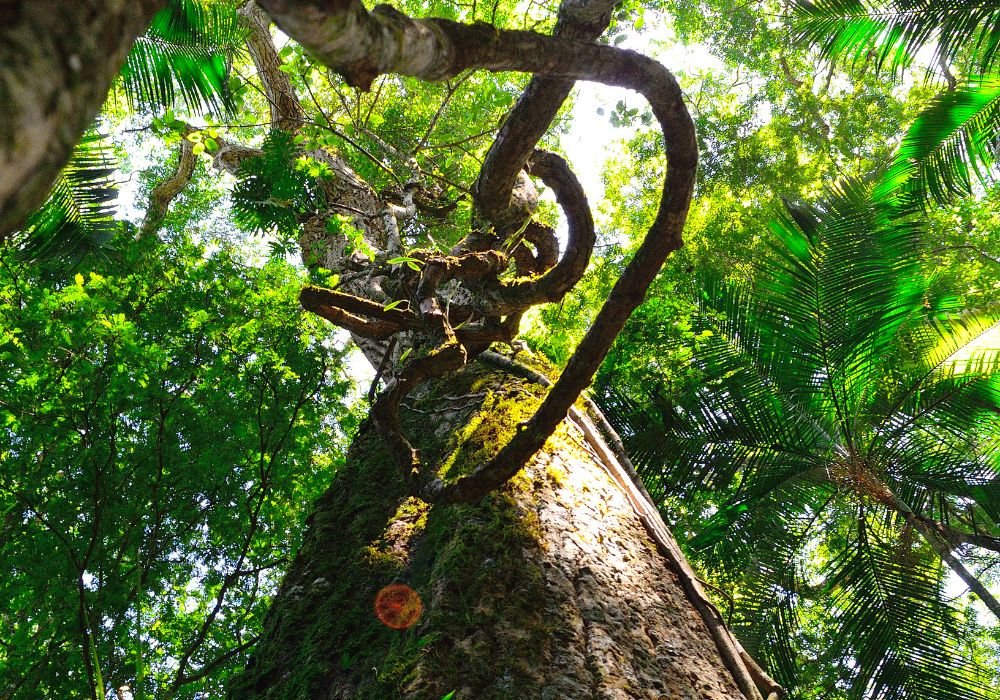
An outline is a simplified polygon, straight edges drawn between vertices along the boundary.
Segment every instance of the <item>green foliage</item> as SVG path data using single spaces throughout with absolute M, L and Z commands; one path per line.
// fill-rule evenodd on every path
M 868 2 L 861 0 L 801 0 L 793 6 L 798 39 L 818 47 L 825 58 L 835 62 L 872 63 L 877 71 L 886 68 L 895 72 L 912 63 L 920 49 L 936 43 L 934 60 L 946 67 L 948 62 L 961 61 L 971 72 L 957 88 L 954 84 L 919 116 L 908 131 L 887 175 L 890 188 L 915 175 L 909 184 L 921 205 L 928 198 L 944 204 L 956 195 L 971 193 L 974 173 L 979 181 L 986 181 L 993 164 L 993 145 L 1000 127 L 996 104 L 998 96 L 995 70 L 1000 34 L 997 30 L 1000 10 L 988 4 L 972 5 L 936 0 L 922 0 L 916 3 Z
M 88 262 L 69 282 L 47 270 L 19 265 L 7 251 L 0 258 L 0 529 L 0 559 L 5 565 L 0 587 L 0 686 L 7 697 L 93 697 L 90 686 L 98 674 L 113 688 L 128 685 L 134 697 L 196 698 L 220 693 L 227 677 L 244 663 L 287 555 L 296 545 L 309 504 L 325 486 L 354 421 L 343 405 L 349 386 L 336 372 L 340 353 L 331 347 L 325 326 L 300 311 L 296 300 L 302 277 L 280 261 L 249 268 L 227 247 L 211 252 L 177 236 L 166 249 L 153 240 L 127 247 L 120 259 Z
M 28 261 L 61 259 L 68 264 L 78 263 L 89 253 L 106 251 L 120 224 L 114 220 L 114 201 L 117 196 L 117 187 L 113 177 L 116 171 L 111 149 L 102 135 L 90 131 L 75 148 L 68 164 L 61 172 L 48 198 L 41 208 L 29 216 L 23 229 L 14 236 L 13 243 L 21 260 Z
M 237 13 L 238 4 L 232 0 L 171 0 L 155 17 L 144 36 L 139 37 L 128 54 L 120 75 L 121 84 L 131 108 L 173 108 L 179 97 L 190 112 L 195 113 L 207 110 L 231 110 L 235 107 L 228 87 L 230 65 L 234 56 L 242 51 L 242 42 L 246 32 Z
M 1000 22 L 1000 9 L 989 3 L 957 3 L 946 0 L 889 1 L 873 2 L 869 0 L 799 0 L 793 4 L 798 38 L 820 47 L 825 58 L 850 62 L 873 61 L 877 69 L 896 71 L 912 62 L 918 51 L 928 44 L 936 43 L 936 56 L 950 61 L 971 48 L 976 63 L 984 70 L 995 64 L 1000 41 L 996 28 Z
M 1000 323 L 996 315 L 962 312 L 922 274 L 919 253 L 923 227 L 897 200 L 871 200 L 871 186 L 849 181 L 816 207 L 789 206 L 788 215 L 772 223 L 772 251 L 753 282 L 706 283 L 703 301 L 705 311 L 692 358 L 701 380 L 678 391 L 649 390 L 642 404 L 605 383 L 603 403 L 620 430 L 647 483 L 705 568 L 734 595 L 734 625 L 750 649 L 767 661 L 778 678 L 802 697 L 815 697 L 814 682 L 832 682 L 846 697 L 991 698 L 987 673 L 967 660 L 967 614 L 948 601 L 944 591 L 945 571 L 933 550 L 904 522 L 903 511 L 965 531 L 1000 534 L 1000 423 L 1000 357 L 987 341 Z M 818 672 L 810 668 L 814 653 L 841 661 Z M 815 648 L 816 630 L 823 630 L 821 648 Z
M 744 640 L 801 699 L 987 697 L 969 659 L 994 664 L 998 639 L 985 638 L 973 612 L 947 603 L 939 561 L 876 497 L 881 482 L 922 515 L 968 529 L 967 520 L 994 533 L 999 513 L 995 465 L 968 451 L 988 452 L 997 391 L 987 356 L 949 365 L 950 352 L 990 327 L 991 317 L 955 311 L 992 303 L 1000 269 L 994 262 L 997 192 L 934 213 L 930 226 L 918 226 L 910 208 L 874 206 L 860 183 L 816 207 L 795 207 L 765 235 L 760 225 L 785 197 L 812 200 L 834 174 L 862 175 L 890 157 L 900 124 L 912 120 L 931 88 L 900 91 L 868 67 L 898 70 L 940 29 L 944 57 L 970 60 L 981 76 L 940 97 L 917 119 L 880 185 L 887 191 L 905 181 L 939 199 L 969 190 L 991 170 L 996 129 L 994 8 L 951 7 L 936 0 L 873 17 L 874 4 L 831 1 L 806 6 L 802 36 L 854 65 L 853 75 L 819 70 L 807 50 L 788 45 L 778 3 L 683 0 L 659 9 L 630 0 L 616 6 L 606 41 L 619 45 L 636 29 L 705 45 L 720 62 L 680 75 L 698 126 L 702 175 L 683 250 L 674 255 L 602 367 L 598 389 L 656 492 L 673 494 L 664 507 L 715 580 L 733 593 L 734 624 Z M 230 237 L 228 201 L 201 157 L 195 179 L 174 203 L 162 231 L 171 249 L 124 246 L 121 259 L 92 260 L 68 283 L 62 271 L 5 265 L 0 284 L 0 556 L 6 565 L 0 626 L 0 696 L 70 697 L 87 694 L 87 662 L 109 682 L 128 681 L 136 697 L 167 697 L 185 657 L 178 697 L 217 696 L 245 659 L 309 503 L 328 478 L 353 419 L 342 406 L 346 387 L 331 374 L 340 359 L 317 322 L 302 317 L 294 300 L 299 277 L 275 261 L 258 270 L 240 265 L 228 246 L 210 254 L 189 242 L 192 235 Z M 351 91 L 291 42 L 279 54 L 308 118 L 295 135 L 262 132 L 270 110 L 249 67 L 234 2 L 171 0 L 129 56 L 121 79 L 130 111 L 154 111 L 154 134 L 170 142 L 189 129 L 174 113 L 228 110 L 238 117 L 188 136 L 210 154 L 221 137 L 261 145 L 261 156 L 246 160 L 232 196 L 232 218 L 243 231 L 278 233 L 274 253 L 295 253 L 301 220 L 318 211 L 328 166 L 305 154 L 329 148 L 384 196 L 418 174 L 433 203 L 400 231 L 407 246 L 447 249 L 471 226 L 470 189 L 495 131 L 528 77 L 475 72 L 438 85 L 385 75 L 366 93 Z M 304 613 L 314 646 L 333 645 L 373 698 L 401 688 L 417 656 L 430 654 L 461 678 L 455 651 L 381 629 L 368 635 L 370 595 L 400 570 L 398 560 L 337 540 L 346 528 L 366 529 L 366 548 L 393 514 L 386 480 L 344 470 L 360 488 L 331 494 L 328 579 L 350 590 L 357 607 Z M 564 302 L 536 311 L 527 339 L 561 364 L 571 353 L 652 216 L 666 159 L 641 107 L 622 99 L 610 115 L 614 125 L 638 129 L 607 172 L 599 260 Z M 119 229 L 110 217 L 111 171 L 91 142 L 20 238 L 25 256 L 81 259 Z M 521 551 L 482 528 L 461 551 L 448 538 L 478 524 L 458 507 L 431 519 L 422 592 L 453 574 L 448 560 Z M 517 28 L 551 28 L 553 4 L 407 2 L 404 11 Z M 350 217 L 323 214 L 329 230 L 368 257 L 374 255 Z M 531 613 L 534 581 L 511 566 L 516 613 Z M 863 482 L 840 468 L 842 453 L 863 455 L 880 481 Z M 477 610 L 434 610 L 450 624 L 474 626 Z M 310 658 L 297 658 L 293 674 L 307 684 L 322 676 Z M 382 449 L 372 435 L 357 444 L 359 471 Z M 692 298 L 693 272 L 715 280 L 699 306 Z M 172 170 L 160 163 L 141 179 L 151 188 Z M 542 145 L 553 148 L 569 120 L 564 115 Z M 937 275 L 925 280 L 919 266 L 929 260 Z M 406 255 L 388 262 L 420 267 Z
M 883 186 L 891 189 L 906 184 L 922 202 L 929 197 L 938 202 L 946 202 L 971 192 L 974 184 L 988 182 L 994 161 L 995 140 L 1000 131 L 1000 76 L 972 77 L 955 89 L 942 93 L 918 116 L 905 135 L 891 164 L 882 177 Z

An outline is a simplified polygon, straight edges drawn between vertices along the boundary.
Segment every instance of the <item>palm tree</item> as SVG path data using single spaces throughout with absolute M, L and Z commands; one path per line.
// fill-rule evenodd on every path
M 999 618 L 998 602 L 962 562 L 974 554 L 996 562 L 1000 541 L 1000 355 L 988 347 L 1000 328 L 1000 315 L 960 310 L 921 273 L 918 256 L 920 218 L 901 214 L 904 197 L 872 199 L 872 185 L 847 181 L 816 207 L 788 206 L 788 215 L 772 224 L 773 252 L 753 286 L 709 283 L 703 295 L 704 322 L 713 334 L 696 349 L 695 362 L 704 379 L 696 390 L 678 399 L 631 402 L 610 388 L 602 388 L 604 408 L 623 436 L 651 492 L 659 500 L 676 496 L 669 522 L 684 508 L 697 533 L 688 543 L 714 576 L 736 591 L 737 627 L 750 650 L 768 659 L 780 682 L 794 687 L 800 661 L 791 642 L 807 620 L 825 619 L 833 628 L 831 655 L 842 659 L 839 682 L 849 687 L 848 697 L 963 698 L 995 697 L 958 646 L 961 613 L 947 601 L 948 569 L 954 571 Z
M 1000 74 L 997 67 L 1000 44 L 1000 5 L 979 0 L 958 3 L 944 0 L 795 0 L 792 6 L 792 23 L 796 39 L 820 48 L 823 57 L 835 63 L 870 66 L 899 76 L 900 70 L 911 65 L 924 47 L 933 47 L 932 65 L 939 65 L 948 81 L 948 89 L 935 98 L 915 121 L 905 135 L 893 163 L 882 177 L 882 187 L 893 188 L 905 182 L 921 205 L 929 197 L 938 202 L 969 192 L 976 180 L 986 180 L 995 161 L 995 144 L 1000 131 Z M 958 82 L 951 74 L 949 65 L 960 65 L 966 77 Z

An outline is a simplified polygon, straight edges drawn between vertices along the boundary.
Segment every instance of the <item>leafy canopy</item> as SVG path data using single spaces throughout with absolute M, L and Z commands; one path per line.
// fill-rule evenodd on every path
M 339 374 L 340 352 L 331 346 L 326 329 L 298 309 L 297 296 L 303 276 L 277 259 L 261 267 L 247 266 L 232 249 L 208 250 L 179 236 L 167 247 L 152 239 L 128 245 L 118 257 L 91 259 L 65 282 L 60 271 L 18 264 L 10 250 L 0 251 L 0 559 L 3 563 L 0 662 L 0 688 L 11 697 L 78 697 L 87 685 L 86 667 L 109 684 L 128 677 L 134 697 L 194 698 L 222 693 L 226 677 L 243 666 L 287 556 L 296 545 L 309 504 L 320 493 L 354 419 L 345 407 L 349 385 Z
M 884 187 L 898 187 L 905 183 L 919 205 L 925 205 L 928 197 L 939 203 L 970 192 L 975 181 L 987 182 L 993 177 L 994 143 L 1000 130 L 1000 93 L 997 89 L 997 60 L 1000 47 L 1000 10 L 991 2 L 958 3 L 938 0 L 872 2 L 868 0 L 797 0 L 793 5 L 794 28 L 799 40 L 819 48 L 821 56 L 831 61 L 901 73 L 901 69 L 913 64 L 924 47 L 933 49 L 931 65 L 938 65 L 949 81 L 948 90 L 937 96 L 908 130 L 889 170 L 884 174 Z M 964 74 L 957 83 L 948 66 L 957 64 Z

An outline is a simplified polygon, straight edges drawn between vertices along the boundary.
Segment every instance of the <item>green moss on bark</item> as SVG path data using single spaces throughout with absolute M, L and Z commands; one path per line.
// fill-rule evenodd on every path
M 402 697 L 439 698 L 452 690 L 486 687 L 500 675 L 503 697 L 516 697 L 534 687 L 547 630 L 536 603 L 543 597 L 543 579 L 538 563 L 538 525 L 509 493 L 516 485 L 487 496 L 480 504 L 431 507 L 405 495 L 399 474 L 371 425 L 365 425 L 353 444 L 347 462 L 316 506 L 305 543 L 283 584 L 250 667 L 230 688 L 230 698 L 308 698 L 351 697 L 383 700 Z M 450 478 L 469 471 L 496 451 L 538 404 L 537 388 L 472 367 L 450 380 L 429 386 L 403 421 L 429 463 L 441 463 Z M 425 613 L 416 625 L 404 632 L 387 628 L 374 614 L 376 592 L 391 583 L 404 583 L 420 593 Z M 517 639 L 496 639 L 495 629 L 510 628 Z M 510 646 L 509 653 L 498 653 L 498 645 Z M 481 411 L 469 404 L 482 401 Z

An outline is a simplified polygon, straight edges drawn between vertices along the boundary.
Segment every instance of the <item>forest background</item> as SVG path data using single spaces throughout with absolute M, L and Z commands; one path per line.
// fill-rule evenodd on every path
M 46 204 L 0 252 L 0 515 L 0 601 L 0 697 L 216 697 L 247 663 L 268 604 L 302 535 L 306 516 L 338 467 L 371 399 L 348 379 L 344 338 L 297 302 L 303 283 L 336 284 L 329 269 L 302 266 L 293 216 L 306 179 L 323 177 L 325 164 L 296 154 L 307 148 L 333 148 L 376 189 L 399 191 L 416 176 L 444 203 L 433 231 L 405 232 L 447 246 L 470 224 L 469 189 L 495 130 L 525 82 L 519 75 L 471 73 L 438 85 L 384 76 L 366 93 L 349 87 L 279 35 L 281 69 L 303 95 L 307 128 L 292 142 L 269 133 L 269 105 L 245 46 L 245 20 L 222 9 L 201 15 L 202 44 L 178 39 L 188 28 L 162 23 L 140 42 L 96 123 Z M 822 244 L 833 282 L 862 291 L 828 310 L 831 323 L 878 316 L 893 332 L 880 346 L 882 361 L 859 373 L 867 385 L 921 385 L 925 344 L 952 364 L 949 389 L 975 401 L 939 419 L 913 444 L 925 455 L 905 497 L 924 503 L 943 540 L 987 593 L 998 586 L 993 319 L 1000 268 L 1000 223 L 988 157 L 953 181 L 925 183 L 928 200 L 886 224 L 872 206 L 871 179 L 893 160 L 907 126 L 970 79 L 968 58 L 918 52 L 911 63 L 866 53 L 838 62 L 823 59 L 779 4 L 682 3 L 617 5 L 605 42 L 639 47 L 671 67 L 687 54 L 678 76 L 699 131 L 699 179 L 682 249 L 673 254 L 603 363 L 592 392 L 618 430 L 664 515 L 740 639 L 794 697 L 996 697 L 999 635 L 995 619 L 910 520 L 856 475 L 802 481 L 803 466 L 780 456 L 804 451 L 800 428 L 828 424 L 769 412 L 782 371 L 809 384 L 818 374 L 739 354 L 796 340 L 768 330 L 768 299 L 795 318 L 794 249 Z M 615 95 L 601 110 L 580 118 L 569 103 L 543 144 L 555 152 L 581 122 L 621 136 L 601 169 L 596 255 L 582 282 L 563 300 L 526 316 L 519 333 L 529 349 L 559 367 L 568 359 L 655 214 L 664 159 L 651 114 L 635 95 Z M 551 25 L 555 7 L 497 2 L 403 7 L 415 14 L 485 19 L 500 26 L 543 29 Z M 227 141 L 261 146 L 265 155 L 233 176 L 218 161 Z M 933 344 L 902 319 L 885 320 L 904 305 L 928 310 L 940 324 Z M 885 243 L 881 259 L 843 237 L 861 222 Z M 972 449 L 953 461 L 924 438 Z M 607 154 L 572 149 L 569 159 L 598 161 Z M 557 223 L 555 203 L 542 199 L 542 217 Z M 168 186 L 189 166 L 176 192 Z M 748 327 L 763 329 L 750 345 Z

